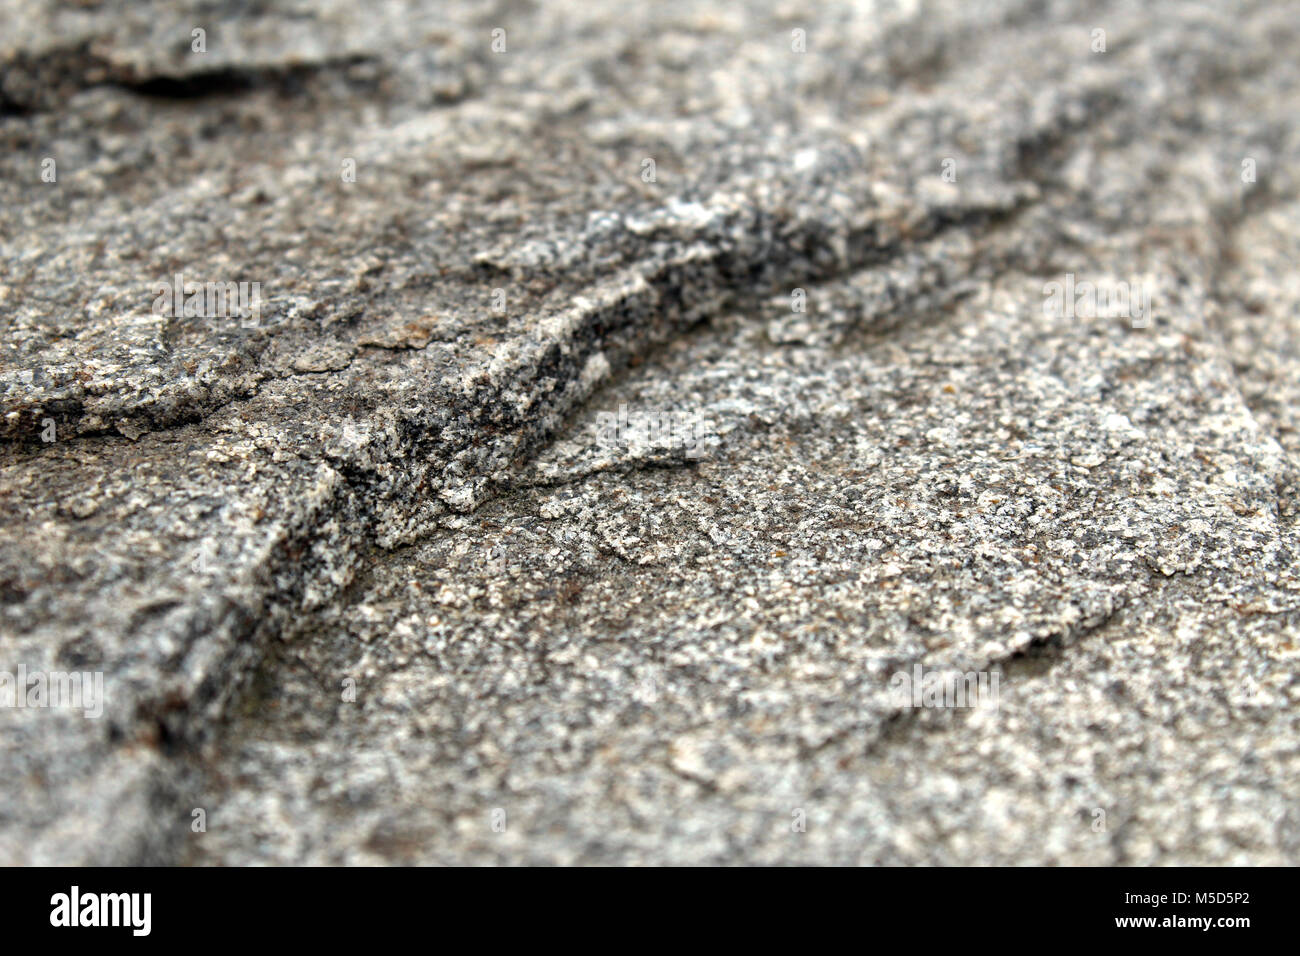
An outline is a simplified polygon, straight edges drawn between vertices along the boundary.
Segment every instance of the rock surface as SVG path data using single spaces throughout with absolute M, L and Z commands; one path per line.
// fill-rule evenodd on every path
M 168 4 L 0 0 L 0 670 L 103 672 L 105 714 L 0 706 L 0 862 L 121 863 L 1294 863 L 1300 860 L 1300 568 L 1296 523 L 1300 429 L 1299 23 L 1289 2 L 1103 4 L 1016 2 L 533 4 Z M 159 309 L 177 275 L 186 283 L 258 283 L 255 315 Z M 910 706 L 896 685 L 916 671 L 997 680 L 976 706 Z M 1121 308 L 1053 308 L 1050 283 L 1125 290 Z

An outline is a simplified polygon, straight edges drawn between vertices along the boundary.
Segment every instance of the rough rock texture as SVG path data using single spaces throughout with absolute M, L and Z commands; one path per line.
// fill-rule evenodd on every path
M 1300 19 L 1286 0 L 1214 4 L 1025 2 L 522 4 L 130 2 L 0 0 L 0 671 L 103 671 L 105 714 L 0 706 L 0 862 L 1289 863 L 1300 861 L 1300 569 L 1296 523 L 1300 444 L 1300 128 Z M 179 274 L 194 282 L 260 282 L 256 318 L 158 314 L 156 287 Z M 998 676 L 998 695 L 976 707 L 905 707 L 893 681 L 922 671 Z M 1048 308 L 1048 284 L 1067 280 L 1149 289 L 1146 315 L 1063 314 Z M 690 447 L 661 432 L 610 442 L 620 405 L 627 420 L 689 423 Z

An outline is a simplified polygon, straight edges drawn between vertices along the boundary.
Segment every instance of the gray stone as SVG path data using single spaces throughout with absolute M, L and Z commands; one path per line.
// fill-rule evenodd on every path
M 1300 185 L 1296 174 L 1300 23 L 1286 2 L 1099 6 L 1078 3 L 666 4 L 610 9 L 564 3 L 485 10 L 474 4 L 176 5 L 161 13 L 132 3 L 1 3 L 0 205 L 0 510 L 0 671 L 103 673 L 103 717 L 66 708 L 0 707 L 0 861 L 69 863 L 1293 863 L 1300 859 L 1296 528 Z M 256 283 L 256 309 L 166 310 L 182 283 Z M 976 707 L 899 694 L 913 676 L 979 678 Z M 1053 288 L 1104 292 L 1067 310 Z

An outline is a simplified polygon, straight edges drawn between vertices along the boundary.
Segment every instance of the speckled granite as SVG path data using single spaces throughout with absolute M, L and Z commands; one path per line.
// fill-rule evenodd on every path
M 1296 527 L 1300 153 L 1300 23 L 1289 3 L 1057 3 L 697 4 L 206 4 L 1 2 L 0 157 L 0 669 L 102 671 L 105 715 L 0 706 L 0 859 L 4 862 L 1276 863 L 1300 860 Z M 157 285 L 258 282 L 261 307 L 252 319 L 159 313 Z M 907 707 L 895 683 L 920 672 L 996 676 L 996 695 L 974 707 Z M 1149 293 L 1142 315 L 1051 309 L 1051 282 Z

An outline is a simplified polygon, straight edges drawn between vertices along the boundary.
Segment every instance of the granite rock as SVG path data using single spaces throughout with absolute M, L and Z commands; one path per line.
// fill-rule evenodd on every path
M 1296 514 L 1300 206 L 1298 22 L 1289 3 L 896 2 L 591 5 L 133 3 L 0 0 L 0 598 L 0 672 L 103 674 L 102 717 L 67 708 L 1 706 L 0 861 L 59 863 L 1294 863 L 1300 860 Z M 975 700 L 929 699 L 921 686 L 971 676 Z

